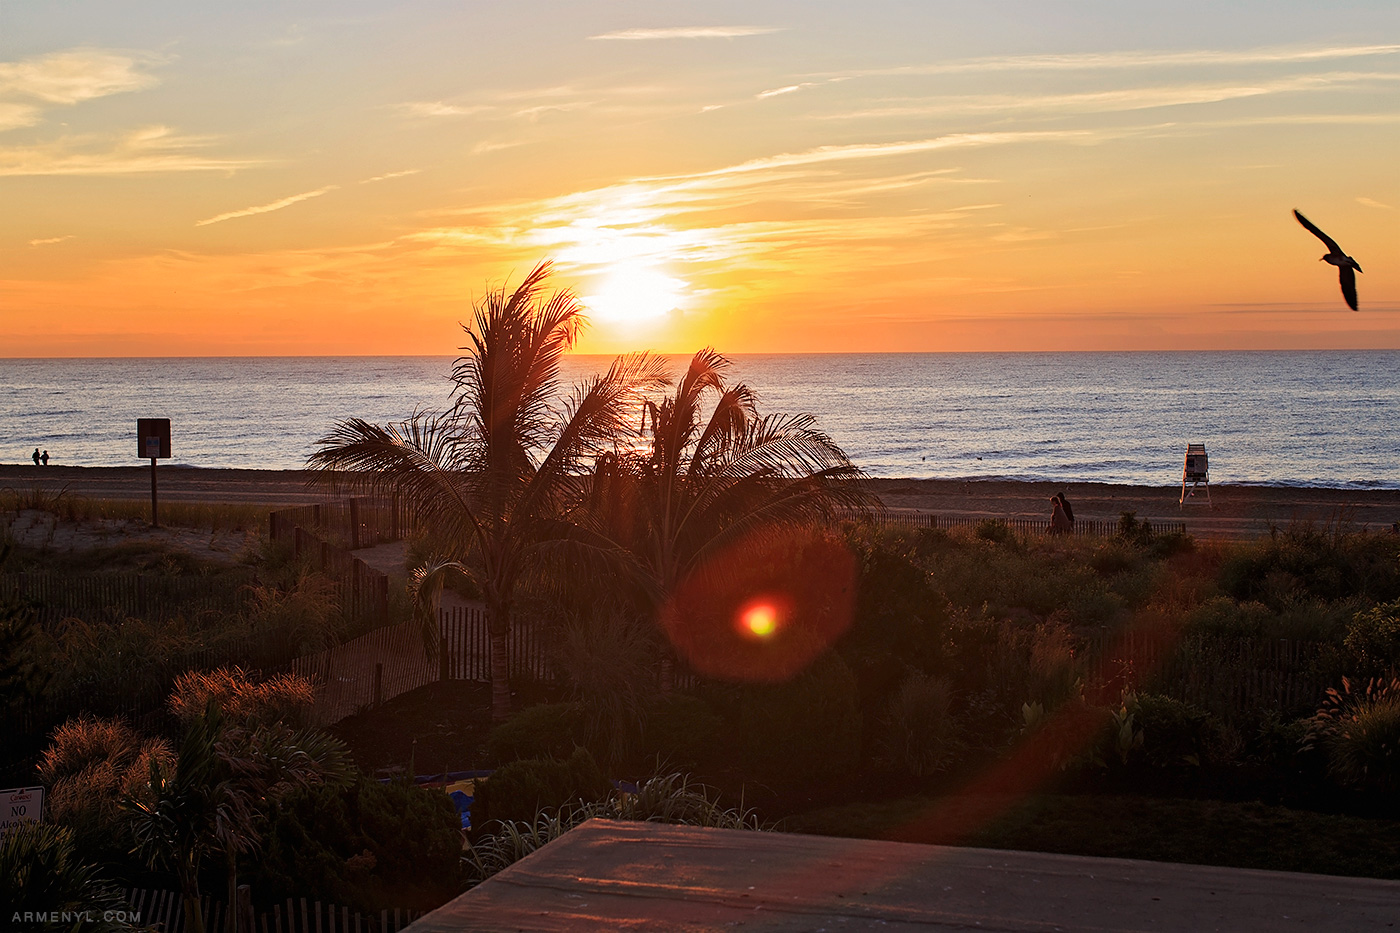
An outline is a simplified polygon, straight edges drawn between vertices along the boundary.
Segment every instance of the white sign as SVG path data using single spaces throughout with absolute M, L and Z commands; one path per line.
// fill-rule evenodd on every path
M 42 817 L 44 788 L 40 786 L 0 790 L 0 833 L 4 832 L 14 825 L 25 822 L 40 822 Z

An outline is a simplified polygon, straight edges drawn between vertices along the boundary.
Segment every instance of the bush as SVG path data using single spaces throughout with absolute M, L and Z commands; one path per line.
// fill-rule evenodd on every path
M 1135 725 L 1143 734 L 1142 757 L 1153 767 L 1199 766 L 1211 742 L 1214 724 L 1209 713 L 1191 704 L 1165 696 L 1152 694 L 1139 694 L 1129 698 L 1126 707 L 1133 716 Z
M 998 519 L 983 519 L 977 523 L 974 529 L 975 536 L 980 539 L 995 543 L 1004 543 L 1014 538 L 1013 534 L 1005 521 Z
M 747 685 L 720 691 L 717 697 L 729 723 L 746 778 L 781 786 L 798 786 L 815 782 L 851 768 L 860 754 L 861 721 L 857 683 L 849 668 L 835 651 L 826 653 L 801 674 L 784 683 Z
M 1391 602 L 1378 605 L 1366 610 L 1355 613 L 1344 640 L 1344 646 L 1351 656 L 1357 669 L 1368 675 L 1377 675 L 1394 672 L 1400 663 L 1400 599 Z
M 497 763 L 503 764 L 521 759 L 566 758 L 580 745 L 584 727 L 584 711 L 578 704 L 570 703 L 541 704 L 525 708 L 492 730 L 488 738 L 488 752 Z
M 478 782 L 472 810 L 472 828 L 478 833 L 490 823 L 518 822 L 533 825 L 540 814 L 571 804 L 595 802 L 605 798 L 611 787 L 587 749 L 577 748 L 567 760 L 533 759 L 515 761 L 498 768 L 486 781 Z
M 433 909 L 455 895 L 460 887 L 461 822 L 448 796 L 439 790 L 423 789 L 406 782 L 380 783 L 363 777 L 345 790 L 322 785 L 295 791 L 284 798 L 271 816 L 262 853 L 256 859 L 258 878 L 252 886 L 258 897 L 272 903 L 287 897 L 318 899 L 370 912 L 390 907 Z
M 6 929 L 21 931 L 59 929 L 59 923 L 12 922 L 11 913 L 42 912 L 91 912 L 92 920 L 74 923 L 74 928 L 95 933 L 132 929 L 128 923 L 108 918 L 127 906 L 120 892 L 101 878 L 94 867 L 79 858 L 72 830 L 50 824 L 33 822 L 17 825 L 0 836 L 0 903 L 3 907 Z
M 722 719 L 709 705 L 697 697 L 682 694 L 673 694 L 655 699 L 646 711 L 643 732 L 643 752 L 662 767 L 688 769 L 707 763 L 722 725 Z
M 894 768 L 917 778 L 945 770 L 956 758 L 961 747 L 957 724 L 952 712 L 952 697 L 950 685 L 947 681 L 915 673 L 905 680 L 890 703 L 881 743 L 883 758 Z
M 1391 793 L 1400 789 L 1400 679 L 1369 681 L 1364 689 L 1355 689 L 1349 678 L 1343 678 L 1342 687 L 1329 689 L 1327 701 L 1314 717 L 1310 734 L 1310 744 L 1321 745 L 1327 753 L 1329 772 L 1341 784 L 1361 789 Z

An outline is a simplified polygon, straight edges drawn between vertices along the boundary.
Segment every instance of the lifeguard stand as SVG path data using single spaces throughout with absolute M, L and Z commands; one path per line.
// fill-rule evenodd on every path
M 1181 497 L 1178 505 L 1183 508 L 1185 500 L 1188 496 L 1193 496 L 1197 486 L 1205 486 L 1207 505 L 1213 508 L 1210 498 L 1210 491 L 1208 477 L 1208 457 L 1205 445 L 1188 443 L 1184 462 Z M 1189 494 L 1188 484 L 1191 488 Z

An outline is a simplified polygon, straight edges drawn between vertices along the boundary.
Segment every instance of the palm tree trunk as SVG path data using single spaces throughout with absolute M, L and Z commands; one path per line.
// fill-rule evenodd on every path
M 178 872 L 181 889 L 184 918 L 184 930 L 188 933 L 205 933 L 200 902 L 196 866 L 185 866 L 184 870 Z
M 512 711 L 509 677 L 508 639 L 510 624 L 509 610 L 504 600 L 491 600 L 488 606 L 492 723 L 498 724 L 508 719 Z

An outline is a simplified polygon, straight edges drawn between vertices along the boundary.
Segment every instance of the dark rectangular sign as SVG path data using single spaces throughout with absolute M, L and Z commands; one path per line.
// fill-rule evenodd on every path
M 138 459 L 167 459 L 171 457 L 171 423 L 169 419 L 158 418 L 154 419 L 138 419 L 137 433 L 138 437 Z

